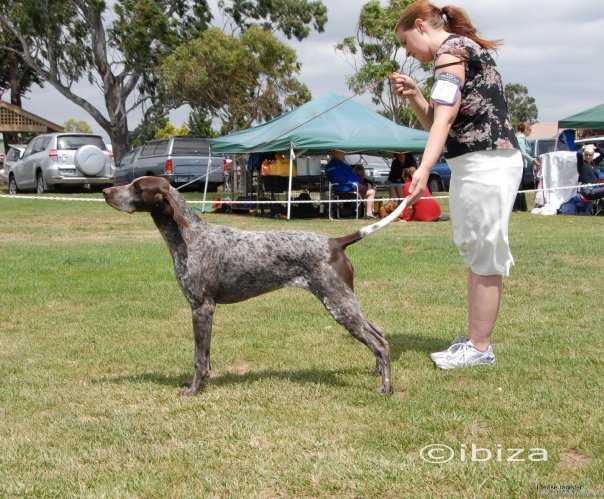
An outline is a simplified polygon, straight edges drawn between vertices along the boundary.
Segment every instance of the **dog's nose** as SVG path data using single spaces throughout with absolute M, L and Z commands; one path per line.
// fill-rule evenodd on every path
M 110 192 L 112 188 L 106 188 L 102 190 L 104 196 L 106 200 L 110 194 Z

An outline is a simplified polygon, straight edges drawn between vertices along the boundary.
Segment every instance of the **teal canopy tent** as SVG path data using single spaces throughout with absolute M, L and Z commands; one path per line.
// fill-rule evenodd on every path
M 392 153 L 402 151 L 419 152 L 424 150 L 428 136 L 426 132 L 403 127 L 353 101 L 334 94 L 331 94 L 311 101 L 292 111 L 262 125 L 216 139 L 211 142 L 213 152 L 239 154 L 258 152 L 286 151 L 292 148 L 299 153 L 313 152 L 318 153 L 336 149 L 352 152 Z
M 582 112 L 559 121 L 559 128 L 590 129 L 604 129 L 604 104 L 591 108 Z
M 286 151 L 290 150 L 290 169 L 288 195 L 288 220 L 291 212 L 291 193 L 294 152 L 299 154 L 322 153 L 337 149 L 349 152 L 381 154 L 406 151 L 419 152 L 424 150 L 428 137 L 427 132 L 400 126 L 386 118 L 351 100 L 334 94 L 330 94 L 313 100 L 292 111 L 261 125 L 212 140 L 210 145 L 214 153 L 239 154 Z

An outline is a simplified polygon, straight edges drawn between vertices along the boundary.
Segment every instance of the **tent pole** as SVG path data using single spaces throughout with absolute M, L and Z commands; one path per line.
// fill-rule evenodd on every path
M 208 157 L 206 174 L 204 190 L 203 199 L 202 212 L 206 214 L 206 206 L 205 202 L 206 202 L 208 188 L 210 172 L 211 172 L 212 160 L 212 154 L 211 145 L 209 145 L 208 150 Z
M 294 154 L 293 143 L 290 143 L 290 152 L 289 175 L 288 191 L 287 208 L 287 220 L 291 220 L 291 203 L 293 172 L 293 168 Z

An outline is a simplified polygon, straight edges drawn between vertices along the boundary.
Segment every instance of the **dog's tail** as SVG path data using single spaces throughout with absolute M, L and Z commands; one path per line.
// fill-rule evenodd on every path
M 339 238 L 335 238 L 335 241 L 344 249 L 350 245 L 355 243 L 388 225 L 399 217 L 406 207 L 407 205 L 407 199 L 405 198 L 395 210 L 383 219 L 373 224 L 369 225 L 354 233 Z

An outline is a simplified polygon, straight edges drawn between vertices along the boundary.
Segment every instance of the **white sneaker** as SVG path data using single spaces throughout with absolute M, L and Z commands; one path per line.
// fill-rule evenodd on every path
M 449 348 L 446 350 L 432 353 L 430 355 L 433 360 L 435 360 L 435 358 L 442 357 L 448 354 L 449 350 L 450 347 L 457 344 L 464 343 L 468 341 L 468 337 L 466 336 L 457 336 L 451 343 Z
M 430 354 L 432 360 L 436 366 L 442 369 L 451 369 L 467 367 L 478 365 L 494 365 L 496 361 L 491 344 L 485 352 L 480 351 L 469 341 L 462 341 L 457 343 L 453 343 L 447 350 Z

